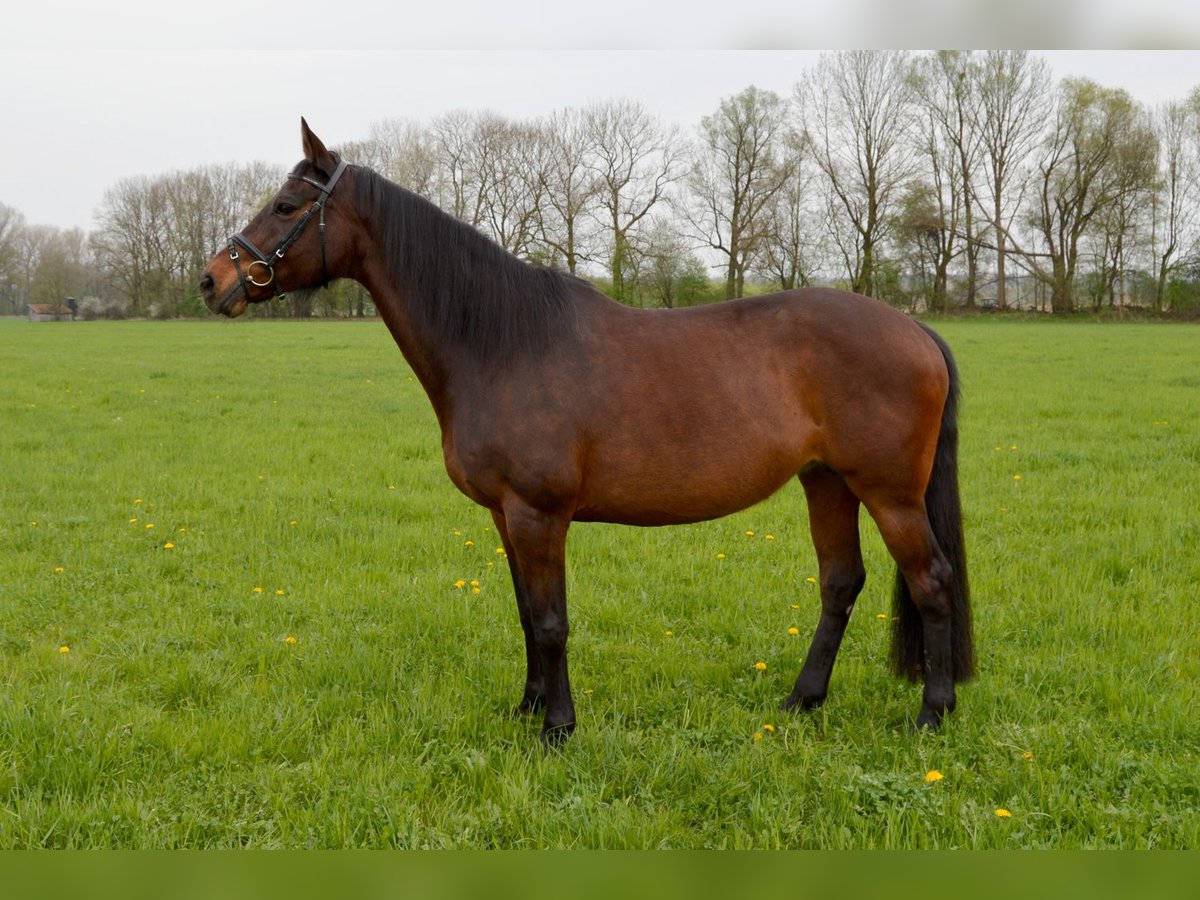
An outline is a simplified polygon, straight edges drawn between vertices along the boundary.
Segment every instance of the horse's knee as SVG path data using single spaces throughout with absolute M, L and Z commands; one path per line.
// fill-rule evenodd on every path
M 823 611 L 830 615 L 841 617 L 849 616 L 855 602 L 865 584 L 866 576 L 865 570 L 862 566 L 845 568 L 834 568 L 822 573 L 821 582 L 821 594 Z
M 565 648 L 569 634 L 569 624 L 565 617 L 552 614 L 533 617 L 532 630 L 535 644 L 542 653 L 555 653 Z

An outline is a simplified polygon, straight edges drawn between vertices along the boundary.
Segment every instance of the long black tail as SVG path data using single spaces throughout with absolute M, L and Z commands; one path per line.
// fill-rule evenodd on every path
M 959 378 L 953 355 L 942 338 L 930 329 L 922 326 L 937 344 L 945 359 L 949 378 L 949 393 L 944 407 L 933 467 L 925 498 L 927 511 L 934 538 L 952 569 L 951 591 L 952 595 L 951 620 L 953 670 L 955 682 L 970 680 L 976 670 L 966 558 L 957 470 Z M 903 575 L 897 570 L 893 600 L 892 666 L 897 675 L 916 682 L 923 672 L 924 648 L 922 621 Z

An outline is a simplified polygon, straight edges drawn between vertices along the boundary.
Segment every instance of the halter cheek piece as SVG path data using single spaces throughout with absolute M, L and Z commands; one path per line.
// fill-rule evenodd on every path
M 285 236 L 271 254 L 264 253 L 239 231 L 230 237 L 228 246 L 230 258 L 234 265 L 241 285 L 249 300 L 250 286 L 261 287 L 275 286 L 274 297 L 283 297 L 284 293 L 277 284 L 274 266 L 283 259 L 286 252 L 299 238 L 314 215 L 319 214 L 319 228 L 322 258 L 322 279 L 324 287 L 328 287 L 328 277 L 325 234 L 325 204 L 348 163 L 341 159 L 327 183 L 323 184 L 309 177 L 290 174 L 287 178 L 302 180 L 319 189 L 320 195 Z M 254 257 L 243 272 L 238 251 L 238 245 Z

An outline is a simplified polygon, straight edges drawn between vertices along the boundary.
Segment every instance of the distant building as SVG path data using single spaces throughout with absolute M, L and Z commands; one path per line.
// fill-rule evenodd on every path
M 74 317 L 74 311 L 65 304 L 29 304 L 28 309 L 28 317 L 30 322 L 63 321 L 71 321 Z

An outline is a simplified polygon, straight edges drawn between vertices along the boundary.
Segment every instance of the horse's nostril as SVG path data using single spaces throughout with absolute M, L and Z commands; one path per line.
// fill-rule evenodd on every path
M 205 272 L 201 277 L 199 285 L 200 289 L 203 296 L 211 299 L 215 290 L 215 282 L 211 274 Z

